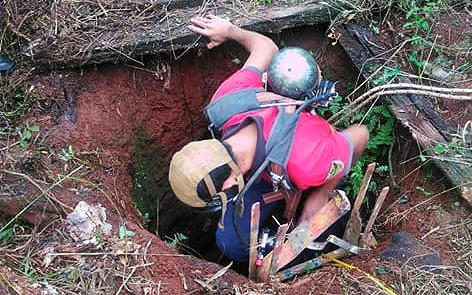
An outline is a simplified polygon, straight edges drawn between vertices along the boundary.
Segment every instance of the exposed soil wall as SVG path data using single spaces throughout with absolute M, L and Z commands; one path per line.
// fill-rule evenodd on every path
M 117 205 L 131 219 L 142 224 L 147 220 L 156 220 L 156 206 L 160 206 L 159 231 L 163 239 L 170 231 L 181 232 L 189 236 L 192 241 L 202 237 L 201 233 L 192 234 L 188 229 L 193 226 L 208 230 L 212 228 L 205 225 L 207 217 L 192 218 L 193 213 L 177 203 L 168 186 L 167 175 L 168 164 L 172 154 L 186 143 L 203 137 L 206 127 L 202 112 L 205 103 L 211 94 L 227 75 L 230 70 L 236 68 L 222 51 L 202 58 L 189 55 L 172 64 L 155 62 L 145 69 L 137 69 L 124 66 L 108 65 L 86 69 L 82 72 L 67 76 L 56 76 L 48 78 L 46 89 L 56 87 L 59 101 L 64 103 L 59 108 L 57 123 L 50 127 L 50 141 L 55 148 L 63 148 L 70 144 L 79 151 L 87 153 L 91 152 L 100 154 L 101 165 L 97 169 L 98 180 L 117 191 Z M 61 88 L 63 84 L 74 97 L 67 100 L 61 99 Z M 161 67 L 167 67 L 167 73 L 158 72 Z M 163 81 L 156 77 L 159 73 L 165 76 Z M 44 80 L 38 83 L 38 88 L 45 84 Z M 142 214 L 138 214 L 136 208 L 140 209 Z
M 55 97 L 53 108 L 55 115 L 38 119 L 43 124 L 43 120 L 48 120 L 49 143 L 58 150 L 71 145 L 82 154 L 96 154 L 99 160 L 95 168 L 96 180 L 116 192 L 116 205 L 126 216 L 128 220 L 136 222 L 158 233 L 162 239 L 172 238 L 175 233 L 182 233 L 188 237 L 187 243 L 196 251 L 204 255 L 206 250 L 213 249 L 213 235 L 218 215 L 199 214 L 181 205 L 173 196 L 167 181 L 168 163 L 173 153 L 190 141 L 202 139 L 206 132 L 206 123 L 202 111 L 209 99 L 220 83 L 240 67 L 246 55 L 241 49 L 230 44 L 216 50 L 202 53 L 197 51 L 190 52 L 177 61 L 162 57 L 148 59 L 146 68 L 122 65 L 103 65 L 68 74 L 56 74 L 41 78 L 35 85 L 44 96 Z M 322 28 L 306 27 L 278 36 L 281 46 L 298 45 L 315 51 L 324 71 L 324 75 L 331 79 L 340 80 L 340 89 L 346 89 L 354 78 L 353 68 L 340 48 L 322 42 L 323 32 Z M 113 207 L 109 200 L 103 200 L 106 206 Z M 76 202 L 71 199 L 70 206 Z

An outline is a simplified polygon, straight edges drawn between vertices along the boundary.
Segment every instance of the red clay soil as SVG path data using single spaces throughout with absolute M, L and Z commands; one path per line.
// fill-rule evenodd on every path
M 178 60 L 146 61 L 147 66 L 142 68 L 120 65 L 102 65 L 73 72 L 55 73 L 40 77 L 34 83 L 37 94 L 54 102 L 47 112 L 39 111 L 27 121 L 41 126 L 41 134 L 46 135 L 44 144 L 54 150 L 59 151 L 70 144 L 75 148 L 77 156 L 86 162 L 75 162 L 76 166 L 84 164 L 85 168 L 78 174 L 86 180 L 99 184 L 107 193 L 107 197 L 98 190 L 85 190 L 85 199 L 76 192 L 84 190 L 80 183 L 70 181 L 53 191 L 55 196 L 69 207 L 74 207 L 82 198 L 90 204 L 100 203 L 105 207 L 115 236 L 121 222 L 138 234 L 130 240 L 144 246 L 151 240 L 148 252 L 161 255 L 149 258 L 153 265 L 146 268 L 144 275 L 158 282 L 162 282 L 161 294 L 204 294 L 202 288 L 193 280 L 213 276 L 221 266 L 189 256 L 171 256 L 178 253 L 145 229 L 144 221 L 133 205 L 132 198 L 133 181 L 130 171 L 133 149 L 132 140 L 138 130 L 144 130 L 151 138 L 149 144 L 161 148 L 165 161 L 169 161 L 171 155 L 189 141 L 202 138 L 207 125 L 201 111 L 219 84 L 240 66 L 235 59 L 245 60 L 241 51 L 229 44 L 210 52 L 190 51 Z M 418 238 L 423 236 L 436 226 L 438 210 L 427 206 L 440 206 L 441 211 L 457 210 L 455 203 L 460 201 L 454 198 L 442 196 L 430 201 L 415 188 L 420 186 L 437 191 L 443 190 L 441 181 L 429 188 L 421 168 L 401 183 L 401 189 L 391 191 L 384 207 L 388 208 L 380 218 L 385 227 L 378 232 L 379 247 L 366 255 L 353 258 L 348 261 L 371 273 L 377 266 L 386 264 L 378 261 L 379 253 L 387 246 L 391 233 L 403 230 Z M 343 92 L 356 77 L 355 70 L 341 49 L 318 41 L 323 39 L 321 31 L 306 27 L 279 36 L 281 44 L 302 46 L 315 51 L 326 76 L 331 79 L 340 81 Z M 329 275 L 313 274 L 305 279 L 277 286 L 277 294 L 307 294 L 314 289 L 324 290 L 331 285 Z M 408 150 L 403 146 L 398 146 L 394 170 L 397 181 L 414 169 L 419 161 L 408 161 L 407 155 L 414 157 L 414 145 L 411 141 Z M 247 279 L 230 270 L 223 277 L 224 285 L 219 294 L 229 293 L 235 285 L 248 284 Z M 440 252 L 446 264 L 454 262 L 452 258 L 447 256 L 447 242 L 436 239 L 434 249 Z M 45 159 L 55 172 L 68 173 L 74 167 L 65 167 L 55 159 Z M 422 202 L 429 204 L 407 213 L 404 219 L 399 219 L 397 215 Z M 403 194 L 408 194 L 409 201 L 405 206 L 394 202 Z M 333 285 L 329 292 L 336 295 L 338 287 Z M 431 235 L 423 241 L 433 244 Z M 167 73 L 162 73 L 162 67 L 167 68 Z
M 31 118 L 30 124 L 40 124 L 42 132 L 48 133 L 47 146 L 59 150 L 71 144 L 77 152 L 78 157 L 88 159 L 94 164 L 87 174 L 87 180 L 101 184 L 108 191 L 110 198 L 106 197 L 98 191 L 88 192 L 84 200 L 91 204 L 99 203 L 108 209 L 109 221 L 116 232 L 121 222 L 126 219 L 126 226 L 138 234 L 130 240 L 143 246 L 152 240 L 148 252 L 161 255 L 150 259 L 153 265 L 146 268 L 147 274 L 162 284 L 160 291 L 164 294 L 184 294 L 202 289 L 193 279 L 209 277 L 219 270 L 219 266 L 188 256 L 182 257 L 146 229 L 143 221 L 132 202 L 133 181 L 128 168 L 132 164 L 133 138 L 138 129 L 143 129 L 153 140 L 152 144 L 161 147 L 168 161 L 174 152 L 189 141 L 201 138 L 206 127 L 202 112 L 203 107 L 212 93 L 228 74 L 237 67 L 221 50 L 201 58 L 189 54 L 170 65 L 169 77 L 161 81 L 155 77 L 154 68 L 136 69 L 123 66 L 107 65 L 86 69 L 81 73 L 55 74 L 43 78 L 35 84 L 43 97 L 63 99 L 62 89 L 72 89 L 76 92 L 75 103 L 63 104 L 55 114 Z M 67 181 L 61 189 L 60 200 L 69 206 L 74 207 L 80 199 L 72 190 L 79 190 L 79 184 Z M 235 284 L 242 284 L 246 279 L 233 272 L 225 274 L 225 281 L 230 288 Z M 183 277 L 187 282 L 184 290 Z

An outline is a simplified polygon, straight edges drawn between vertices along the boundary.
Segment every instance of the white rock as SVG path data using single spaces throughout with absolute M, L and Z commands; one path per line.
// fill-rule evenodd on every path
M 112 226 L 106 222 L 106 209 L 99 204 L 92 206 L 81 200 L 77 205 L 72 213 L 68 214 L 66 221 L 66 227 L 74 240 L 78 242 L 98 244 L 97 236 L 103 234 L 107 235 L 110 233 Z

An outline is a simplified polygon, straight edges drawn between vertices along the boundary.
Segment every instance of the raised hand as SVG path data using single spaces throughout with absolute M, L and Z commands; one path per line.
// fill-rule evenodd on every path
M 210 16 L 202 17 L 199 16 L 189 19 L 192 24 L 187 27 L 192 31 L 208 38 L 210 41 L 207 45 L 208 49 L 211 49 L 221 44 L 230 38 L 232 29 L 235 27 L 229 20 L 221 18 L 217 16 L 213 15 L 208 15 Z

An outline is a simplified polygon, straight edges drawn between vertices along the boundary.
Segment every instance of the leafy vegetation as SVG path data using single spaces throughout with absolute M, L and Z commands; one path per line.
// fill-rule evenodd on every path
M 433 193 L 434 192 L 430 189 L 425 189 L 424 187 L 420 186 L 416 186 L 416 189 L 426 196 L 431 196 Z
M 11 84 L 11 81 L 1 81 L 5 78 L 0 77 L 0 82 L 2 85 L 0 92 L 0 136 L 11 135 L 15 130 L 12 126 L 14 122 L 24 116 L 30 109 L 32 105 L 32 95 L 24 92 L 16 87 L 17 86 Z
M 357 194 L 361 184 L 364 175 L 365 167 L 370 163 L 377 162 L 381 165 L 377 165 L 376 172 L 383 176 L 390 170 L 386 161 L 389 149 L 394 142 L 393 132 L 394 128 L 395 120 L 385 103 L 381 103 L 373 106 L 368 110 L 361 110 L 354 115 L 351 121 L 344 120 L 342 124 L 338 127 L 342 129 L 355 123 L 361 123 L 366 125 L 370 133 L 370 138 L 366 150 L 363 155 L 351 169 L 349 177 L 349 182 L 345 188 L 346 192 L 353 194 Z M 342 109 L 344 105 L 349 103 L 338 96 L 330 104 L 327 108 L 321 108 L 317 110 L 320 115 L 325 117 L 334 114 Z M 369 190 L 372 191 L 377 188 L 377 183 L 375 179 L 370 183 Z
M 60 157 L 63 161 L 68 162 L 74 159 L 75 157 L 75 153 L 74 149 L 72 145 L 68 145 L 67 149 L 63 149 L 62 148 Z
M 5 245 L 9 243 L 13 237 L 14 233 L 12 228 L 10 227 L 5 229 L 1 231 L 0 232 L 0 246 L 1 246 Z
M 434 41 L 429 33 L 431 27 L 431 23 L 434 16 L 438 11 L 442 1 L 409 0 L 409 1 L 400 1 L 400 8 L 406 10 L 406 16 L 405 14 L 406 21 L 403 27 L 405 29 L 413 29 L 412 38 L 412 50 L 408 57 L 409 61 L 415 65 L 419 72 L 423 71 L 425 64 L 425 60 L 427 57 L 424 53 L 427 46 Z M 432 47 L 436 52 L 439 53 L 439 47 Z
M 119 228 L 119 238 L 122 239 L 129 237 L 131 237 L 135 236 L 135 232 L 130 230 L 126 228 L 126 225 L 122 224 Z
M 31 67 L 26 65 L 25 57 L 21 53 L 21 47 L 19 39 L 7 29 L 6 25 L 2 26 L 2 18 L 0 14 L 0 54 L 14 61 L 16 66 L 12 72 L 7 74 L 3 73 L 0 74 L 0 137 L 13 135 L 16 131 L 14 126 L 17 125 L 23 116 L 28 113 L 33 105 L 34 100 L 34 96 L 26 82 L 31 78 Z
M 17 127 L 16 132 L 20 137 L 19 143 L 20 147 L 25 148 L 29 145 L 32 139 L 34 133 L 36 133 L 40 131 L 40 127 L 36 125 L 30 125 L 26 122 L 25 125 L 23 129 L 21 129 Z
M 167 236 L 168 240 L 165 242 L 169 247 L 173 248 L 177 248 L 177 246 L 188 239 L 188 238 L 185 234 L 178 232 L 176 233 L 174 233 L 173 238 L 168 238 Z

